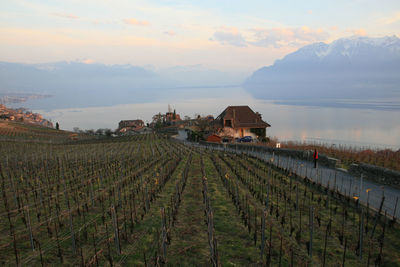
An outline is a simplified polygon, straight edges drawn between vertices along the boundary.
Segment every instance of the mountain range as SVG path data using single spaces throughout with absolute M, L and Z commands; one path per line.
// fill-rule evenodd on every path
M 360 37 L 341 38 L 329 44 L 320 42 L 305 46 L 277 61 L 271 66 L 261 68 L 254 72 L 244 83 L 245 89 L 257 98 L 266 99 L 325 99 L 329 98 L 352 99 L 367 99 L 388 98 L 393 96 L 400 97 L 400 39 L 395 36 L 378 38 Z
M 43 64 L 27 64 L 0 62 L 0 78 L 1 82 L 0 93 L 6 95 L 11 93 L 16 94 L 43 94 L 52 96 L 50 101 L 47 99 L 38 99 L 32 102 L 36 108 L 45 108 L 80 107 L 97 106 L 124 103 L 124 99 L 131 102 L 146 101 L 151 98 L 145 94 L 140 94 L 140 91 L 151 86 L 155 88 L 162 84 L 167 84 L 166 80 L 161 78 L 156 74 L 143 68 L 130 65 L 117 65 L 109 66 L 102 64 L 86 64 L 78 62 L 62 62 Z
M 88 64 L 81 62 L 60 62 L 41 64 L 29 64 L 0 62 L 0 100 L 11 100 L 16 103 L 24 102 L 29 94 L 29 99 L 36 99 L 29 102 L 29 108 L 38 109 L 71 108 L 77 107 L 108 106 L 118 104 L 123 104 L 153 102 L 170 97 L 177 97 L 185 95 L 199 96 L 202 89 L 205 93 L 215 87 L 223 87 L 227 85 L 239 85 L 245 77 L 230 73 L 209 69 L 201 65 L 187 66 L 179 66 L 162 69 L 146 68 L 127 64 L 123 65 Z M 38 97 L 44 95 L 48 98 Z M 27 103 L 21 105 L 27 106 Z
M 395 36 L 378 38 L 362 37 L 341 38 L 329 44 L 319 42 L 305 46 L 277 61 L 273 65 L 260 68 L 243 82 L 246 76 L 242 73 L 232 73 L 213 70 L 200 65 L 186 66 L 178 66 L 161 69 L 128 65 L 85 64 L 84 62 L 61 62 L 41 64 L 28 64 L 0 62 L 0 100 L 19 102 L 29 100 L 21 105 L 34 109 L 46 109 L 100 106 L 108 106 L 118 104 L 141 103 L 160 101 L 176 101 L 176 98 L 193 98 L 227 93 L 232 86 L 242 84 L 246 91 L 256 98 L 286 101 L 291 104 L 301 104 L 312 105 L 333 99 L 366 100 L 391 99 L 396 107 L 400 108 L 400 39 Z

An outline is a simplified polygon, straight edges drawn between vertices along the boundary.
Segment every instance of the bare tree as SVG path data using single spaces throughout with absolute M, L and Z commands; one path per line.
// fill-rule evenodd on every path
M 198 118 L 195 123 L 195 124 L 199 129 L 200 132 L 202 132 L 210 130 L 210 123 L 207 119 L 199 118 Z

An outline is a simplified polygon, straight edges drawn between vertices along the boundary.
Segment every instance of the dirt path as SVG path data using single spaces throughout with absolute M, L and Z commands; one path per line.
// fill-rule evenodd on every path
M 171 243 L 168 249 L 167 262 L 169 266 L 209 266 L 209 251 L 207 235 L 207 228 L 205 222 L 205 218 L 203 210 L 202 181 L 202 177 L 200 163 L 200 157 L 198 154 L 194 154 L 192 164 L 189 173 L 186 187 L 183 194 L 176 221 L 171 234 Z
M 204 156 L 204 163 L 208 180 L 209 194 L 211 198 L 211 203 L 214 214 L 214 221 L 215 229 L 218 245 L 218 251 L 219 259 L 223 266 L 251 266 L 257 263 L 260 256 L 260 253 L 258 248 L 254 246 L 254 242 L 241 220 L 233 203 L 228 193 L 224 187 L 219 177 L 217 172 L 212 163 L 210 158 Z

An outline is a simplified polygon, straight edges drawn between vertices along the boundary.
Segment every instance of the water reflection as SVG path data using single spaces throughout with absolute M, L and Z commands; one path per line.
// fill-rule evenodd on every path
M 44 110 L 34 110 L 55 121 L 58 121 L 63 129 L 71 130 L 75 127 L 86 129 L 108 128 L 115 129 L 120 120 L 140 118 L 146 122 L 150 122 L 153 115 L 159 112 L 166 112 L 169 103 L 182 117 L 186 115 L 193 117 L 197 114 L 218 116 L 227 105 L 249 105 L 253 110 L 261 113 L 265 121 L 273 126 L 267 130 L 267 135 L 277 137 L 281 140 L 292 140 L 315 141 L 340 144 L 354 144 L 360 146 L 385 146 L 398 149 L 400 145 L 400 109 L 375 109 L 365 103 L 362 108 L 334 107 L 330 105 L 323 107 L 316 105 L 294 104 L 261 100 L 255 99 L 240 88 L 234 87 L 230 88 L 208 88 L 196 91 L 196 96 L 187 92 L 183 94 L 174 94 L 162 101 L 145 103 L 83 108 Z M 379 100 L 379 106 L 384 105 L 384 100 Z M 393 106 L 393 99 L 387 103 Z

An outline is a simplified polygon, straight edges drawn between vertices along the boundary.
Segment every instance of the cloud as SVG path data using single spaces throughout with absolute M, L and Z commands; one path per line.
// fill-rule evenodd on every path
M 355 35 L 362 36 L 366 36 L 367 34 L 366 30 L 362 28 L 355 30 L 353 30 L 353 34 Z
M 329 34 L 321 29 L 317 29 L 313 30 L 305 26 L 298 28 L 287 28 L 283 27 L 279 28 L 256 28 L 250 29 L 250 34 L 247 35 L 253 37 L 245 39 L 241 33 L 235 28 L 223 31 L 217 31 L 213 36 L 212 40 L 216 40 L 223 44 L 231 44 L 229 45 L 244 47 L 249 45 L 261 47 L 273 47 L 277 48 L 284 47 L 298 47 L 315 42 L 324 41 L 329 38 Z
M 361 28 L 357 29 L 353 29 L 349 28 L 351 29 L 348 28 L 341 32 L 345 35 L 349 35 L 362 36 L 366 36 L 368 35 L 365 29 Z
M 381 24 L 387 25 L 395 23 L 400 21 L 400 11 L 399 11 L 397 12 L 396 12 L 392 15 L 388 17 L 382 18 L 380 21 Z
M 79 17 L 75 15 L 71 14 L 63 13 L 52 13 L 52 15 L 57 16 L 62 18 L 73 19 L 79 19 Z
M 0 28 L 0 36 L 4 37 L 3 45 L 20 45 L 24 43 L 31 47 L 34 46 L 47 46 L 52 45 L 63 46 L 74 46 L 72 47 L 87 46 L 94 47 L 99 45 L 104 46 L 127 46 L 125 45 L 134 46 L 150 46 L 161 45 L 162 43 L 155 39 L 132 35 L 126 35 L 126 33 L 118 31 L 114 31 L 106 34 L 102 31 L 96 30 L 90 30 L 66 28 L 62 29 L 56 28 L 51 28 L 46 30 L 42 30 L 18 28 Z
M 177 34 L 173 31 L 164 31 L 166 32 L 162 32 L 165 34 L 170 36 L 174 36 Z
M 151 24 L 149 22 L 144 20 L 145 21 L 141 21 L 134 18 L 129 18 L 131 19 L 124 19 L 123 22 L 130 25 L 147 26 Z
M 247 46 L 247 42 L 240 32 L 235 28 L 221 27 L 220 31 L 215 32 L 213 36 L 210 40 L 214 41 L 214 40 L 219 42 L 224 45 L 227 44 L 238 47 L 245 47 Z
M 333 26 L 329 27 L 329 30 L 332 31 L 337 31 L 338 29 L 338 27 L 336 26 Z
M 311 43 L 323 41 L 329 38 L 329 34 L 321 29 L 317 29 L 313 30 L 305 26 L 298 28 L 283 28 L 261 29 L 253 29 L 255 40 L 252 44 L 258 46 L 273 46 L 277 48 L 285 46 L 292 46 L 296 47 L 305 45 Z
M 87 64 L 92 64 L 96 62 L 92 59 L 86 58 L 88 59 L 85 59 L 81 60 L 82 63 Z

